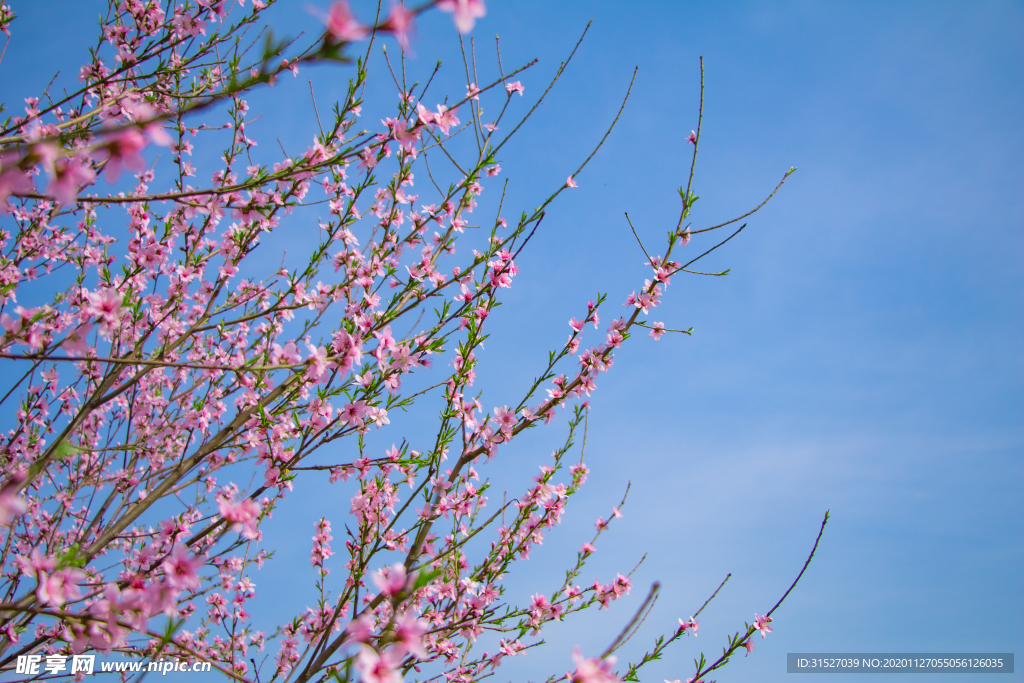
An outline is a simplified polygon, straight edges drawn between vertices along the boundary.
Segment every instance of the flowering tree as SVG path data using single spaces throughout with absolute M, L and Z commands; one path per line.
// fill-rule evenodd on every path
M 376 126 L 359 122 L 373 46 L 393 37 L 405 49 L 416 16 L 433 8 L 452 13 L 462 35 L 485 13 L 483 0 L 437 0 L 409 10 L 397 3 L 363 24 L 343 1 L 324 11 L 311 42 L 275 41 L 262 19 L 272 0 L 110 1 L 98 41 L 73 93 L 27 98 L 25 112 L 0 123 L 0 296 L 7 432 L 2 436 L 0 667 L 82 677 L 66 659 L 89 652 L 146 660 L 181 658 L 201 661 L 236 680 L 322 681 L 329 677 L 389 683 L 410 675 L 429 680 L 468 681 L 489 675 L 503 660 L 536 646 L 543 625 L 586 609 L 606 607 L 632 588 L 628 574 L 581 588 L 576 580 L 618 507 L 583 546 L 565 576 L 525 606 L 506 601 L 502 578 L 557 524 L 588 476 L 582 447 L 589 396 L 617 350 L 643 328 L 656 340 L 671 329 L 646 319 L 672 280 L 705 255 L 675 260 L 691 237 L 740 222 L 690 230 L 694 166 L 681 193 L 681 211 L 658 256 L 647 256 L 651 274 L 596 342 L 583 342 L 587 323 L 599 329 L 603 295 L 581 307 L 567 341 L 551 351 L 516 405 L 490 406 L 472 389 L 488 316 L 517 275 L 516 259 L 560 193 L 574 187 L 589 158 L 541 206 L 514 220 L 473 216 L 486 181 L 500 175 L 499 154 L 551 87 L 528 110 L 519 68 L 478 80 L 471 50 L 465 96 L 445 99 L 430 92 L 432 73 L 414 76 L 386 62 L 400 96 L 396 114 Z M 257 571 L 270 555 L 260 524 L 318 477 L 353 491 L 346 520 L 319 519 L 310 552 L 318 600 L 275 629 L 248 613 Z M 334 61 L 351 76 L 346 92 L 301 154 L 261 157 L 248 127 L 255 118 L 244 98 L 309 63 Z M 565 438 L 528 489 L 498 506 L 488 501 L 487 465 L 520 433 L 550 423 L 565 410 Z M 616 671 L 614 655 L 652 608 L 657 588 L 604 653 L 578 658 L 574 681 L 636 680 L 638 668 L 698 627 L 697 612 L 661 638 L 642 659 Z M 376 450 L 369 436 L 428 393 L 441 404 L 434 436 L 422 444 L 395 437 L 392 447 Z M 294 269 L 254 267 L 262 235 L 288 225 L 308 248 L 305 262 Z M 695 681 L 771 630 L 773 608 L 731 637 L 719 660 L 697 660 Z M 193 150 L 220 145 L 216 169 L 194 167 Z M 0 28 L 8 33 L 14 13 L 3 7 Z M 689 139 L 696 162 L 701 118 Z M 484 99 L 500 113 L 484 119 Z M 46 302 L 27 309 L 17 297 Z

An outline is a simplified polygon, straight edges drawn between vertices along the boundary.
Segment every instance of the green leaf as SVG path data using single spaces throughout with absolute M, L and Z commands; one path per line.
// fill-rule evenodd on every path
M 415 591 L 428 584 L 443 573 L 443 569 L 438 569 L 428 572 L 421 572 L 417 574 L 412 590 Z
M 58 568 L 62 568 L 70 566 L 77 567 L 84 567 L 86 563 L 87 558 L 79 555 L 80 550 L 78 544 L 74 544 L 58 556 Z
M 54 451 L 54 454 L 57 459 L 62 460 L 66 459 L 80 452 L 82 450 L 72 445 L 65 440 L 62 440 L 57 446 Z

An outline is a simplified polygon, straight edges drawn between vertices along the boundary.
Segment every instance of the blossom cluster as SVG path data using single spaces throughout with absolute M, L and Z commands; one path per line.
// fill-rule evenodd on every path
M 452 13 L 457 30 L 466 34 L 486 12 L 483 0 L 438 0 L 412 10 L 397 2 L 373 23 L 361 23 L 346 1 L 333 2 L 309 45 L 269 40 L 261 55 L 244 51 L 238 39 L 262 21 L 275 2 L 117 0 L 102 24 L 102 46 L 79 72 L 80 87 L 60 99 L 31 97 L 0 134 L 0 355 L 12 380 L 2 441 L 0 667 L 30 653 L 59 656 L 89 652 L 197 658 L 238 680 L 301 681 L 356 674 L 367 683 L 395 683 L 414 670 L 451 682 L 475 680 L 528 649 L 546 624 L 589 608 L 605 608 L 631 591 L 630 576 L 575 584 L 621 504 L 581 549 L 564 579 L 519 606 L 506 597 L 502 578 L 541 544 L 588 478 L 583 458 L 571 461 L 600 377 L 682 268 L 669 257 L 689 240 L 689 230 L 674 231 L 662 256 L 647 259 L 651 275 L 594 342 L 585 339 L 588 323 L 600 331 L 604 294 L 589 302 L 516 405 L 488 405 L 474 383 L 488 318 L 518 274 L 517 257 L 559 193 L 578 186 L 579 167 L 542 205 L 515 221 L 479 218 L 485 182 L 500 175 L 498 124 L 518 111 L 525 67 L 468 88 L 457 103 L 400 84 L 398 111 L 375 124 L 361 121 L 371 42 L 388 35 L 407 47 L 418 14 L 432 7 Z M 263 522 L 316 482 L 346 491 L 348 517 L 336 526 L 324 515 L 314 525 L 310 556 L 317 601 L 274 628 L 252 615 L 257 573 L 270 556 Z M 345 94 L 304 152 L 261 157 L 248 95 L 311 63 L 345 60 L 365 47 Z M 486 469 L 520 433 L 552 422 L 565 410 L 567 435 L 524 492 L 494 508 Z M 403 438 L 378 451 L 367 435 L 390 426 L 392 416 L 432 390 L 442 405 L 435 438 L 415 447 Z M 304 265 L 259 270 L 260 243 L 283 229 L 295 230 L 309 250 Z M 613 656 L 588 659 L 577 654 L 574 682 L 616 681 Z M 475 140 L 477 151 L 456 161 L 450 139 L 460 133 Z M 193 150 L 220 145 L 219 164 L 212 170 L 193 160 Z M 484 100 L 498 104 L 498 118 L 483 119 Z M 257 668 L 253 654 L 269 648 L 273 655 Z M 6 32 L 13 14 L 3 7 L 0 28 Z M 698 630 L 692 617 L 675 635 Z M 762 636 L 771 617 L 757 617 Z

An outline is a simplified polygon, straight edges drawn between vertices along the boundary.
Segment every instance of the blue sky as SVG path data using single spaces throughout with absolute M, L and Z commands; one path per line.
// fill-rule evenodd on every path
M 585 158 L 613 117 L 636 65 L 640 71 L 621 123 L 571 192 L 563 194 L 519 263 L 522 274 L 494 318 L 480 376 L 486 404 L 509 404 L 597 291 L 607 292 L 614 310 L 648 273 L 623 214 L 627 211 L 651 251 L 674 224 L 689 159 L 685 137 L 696 124 L 700 55 L 705 58 L 707 89 L 694 229 L 730 219 L 760 202 L 791 165 L 800 169 L 741 235 L 707 259 L 705 270 L 732 268 L 727 278 L 676 277 L 654 319 L 695 334 L 633 340 L 594 394 L 587 458 L 593 473 L 566 520 L 509 584 L 524 597 L 548 586 L 631 480 L 630 501 L 582 579 L 608 579 L 649 553 L 635 577 L 631 603 L 551 629 L 548 648 L 501 672 L 501 677 L 531 681 L 569 668 L 574 644 L 595 655 L 607 645 L 656 579 L 663 585 L 661 602 L 622 657 L 627 660 L 698 607 L 729 571 L 733 579 L 702 616 L 699 638 L 686 640 L 641 676 L 650 682 L 688 677 L 699 648 L 718 653 L 727 635 L 772 605 L 791 582 L 807 555 L 825 509 L 833 511 L 817 559 L 775 618 L 775 632 L 721 672 L 718 681 L 782 681 L 788 652 L 1024 652 L 1019 624 L 1024 606 L 1022 508 L 1024 433 L 1024 125 L 1024 5 L 1018 2 L 733 3 L 492 1 L 473 33 L 481 62 L 491 64 L 494 33 L 500 33 L 505 67 L 539 57 L 540 64 L 522 77 L 527 97 L 537 95 L 591 18 L 594 24 L 562 81 L 503 159 L 512 216 L 541 202 Z M 83 60 L 96 10 L 86 2 L 16 4 L 15 37 L 0 67 L 5 102 L 37 92 L 58 68 L 72 75 Z M 447 15 L 423 20 L 409 67 L 427 73 L 439 56 L 446 62 L 441 84 L 462 95 L 456 35 Z M 286 147 L 309 144 L 312 122 L 304 76 L 257 103 L 288 124 L 279 134 Z M 554 432 L 523 439 L 494 470 L 519 491 L 562 435 Z M 309 571 L 306 533 L 321 504 L 315 500 L 278 525 L 300 524 L 302 543 L 266 568 L 260 589 Z M 310 69 L 320 97 L 329 101 L 340 69 Z M 279 13 L 283 34 L 316 26 L 303 10 Z M 379 70 L 380 100 L 394 101 Z

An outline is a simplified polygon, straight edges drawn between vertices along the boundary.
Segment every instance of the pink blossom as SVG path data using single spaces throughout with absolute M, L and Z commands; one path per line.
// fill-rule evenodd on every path
M 355 619 L 351 621 L 345 629 L 347 637 L 345 642 L 353 642 L 368 643 L 374 629 L 372 618 L 364 612 Z
M 175 544 L 173 549 L 161 565 L 168 583 L 174 588 L 182 590 L 196 590 L 200 584 L 200 577 L 198 573 L 204 563 L 204 559 L 190 554 L 187 546 L 180 542 Z
M 696 638 L 696 632 L 699 628 L 699 622 L 692 617 L 687 621 L 683 621 L 680 617 L 679 622 L 678 632 L 683 632 L 690 630 Z
M 14 519 L 22 514 L 26 511 L 26 505 L 24 499 L 18 495 L 18 487 L 11 482 L 0 491 L 0 527 L 9 527 Z
M 424 124 L 430 124 L 435 122 L 435 114 L 431 112 L 421 103 L 417 103 L 416 109 L 418 120 Z
M 454 17 L 455 23 L 460 33 L 467 33 L 471 31 L 475 24 L 476 19 L 485 16 L 486 12 L 483 0 L 441 0 L 437 3 L 437 7 L 443 11 L 450 12 L 454 12 Z
M 691 144 L 696 144 L 696 132 L 691 130 L 691 132 L 689 136 L 687 136 L 686 140 Z
M 396 642 L 401 645 L 411 654 L 420 659 L 427 659 L 429 655 L 423 643 L 422 636 L 427 632 L 429 624 L 424 620 L 419 619 L 411 612 L 406 612 L 396 619 L 393 636 Z
M 391 11 L 387 19 L 382 26 L 382 30 L 392 32 L 403 48 L 408 50 L 410 42 L 409 37 L 413 27 L 413 21 L 415 14 L 406 10 L 403 5 L 395 3 L 392 7 Z
M 566 182 L 566 186 L 570 188 L 575 188 L 579 186 L 570 174 Z
M 111 328 L 117 327 L 120 321 L 120 317 L 128 310 L 122 306 L 123 298 L 115 288 L 107 288 L 102 290 L 86 294 L 87 303 L 85 311 L 88 315 L 99 318 L 102 323 L 101 332 L 106 333 Z
M 57 564 L 56 558 L 42 554 L 38 548 L 34 548 L 28 557 L 17 555 L 15 561 L 22 573 L 29 577 L 41 581 L 44 576 L 55 569 Z
M 94 158 L 101 161 L 106 159 L 105 174 L 108 182 L 116 181 L 120 176 L 122 165 L 136 172 L 144 170 L 147 166 L 146 162 L 139 152 L 146 147 L 146 141 L 141 131 L 135 128 L 126 128 L 107 135 L 104 143 L 93 152 Z
M 48 574 L 44 573 L 40 575 L 36 592 L 39 600 L 44 604 L 59 607 L 69 601 L 81 597 L 81 591 L 76 584 L 85 580 L 86 573 L 76 568 L 64 568 Z
M 610 656 L 603 659 L 593 658 L 584 659 L 577 647 L 572 655 L 577 667 L 570 677 L 571 683 L 616 683 L 620 680 L 612 669 L 616 661 L 616 657 Z
M 664 323 L 660 322 L 653 322 L 651 332 L 650 330 L 649 337 L 655 338 L 655 341 L 659 341 L 661 337 L 665 334 Z
M 261 511 L 261 506 L 256 500 L 248 499 L 237 502 L 219 495 L 217 501 L 219 514 L 232 525 L 232 531 L 241 532 L 243 537 L 252 540 L 257 537 L 256 525 Z
M 5 166 L 0 174 L 0 213 L 5 213 L 8 211 L 7 206 L 7 199 L 13 194 L 17 194 L 29 192 L 33 192 L 35 188 L 32 177 L 17 167 L 13 167 L 7 168 L 7 159 L 0 160 L 0 165 Z
M 349 42 L 364 39 L 368 34 L 368 29 L 357 22 L 346 0 L 338 0 L 332 4 L 325 21 L 327 33 L 337 40 Z
M 516 419 L 514 411 L 510 411 L 507 406 L 494 409 L 495 417 L 501 432 L 511 438 L 511 433 L 516 423 Z
M 69 204 L 73 203 L 79 190 L 84 186 L 95 180 L 95 175 L 79 157 L 57 159 L 53 165 L 52 178 L 47 188 L 47 193 L 53 197 L 60 204 Z
M 551 610 L 552 605 L 549 599 L 545 595 L 537 594 L 532 595 L 532 603 L 531 612 L 537 613 L 538 615 L 542 616 Z
M 61 344 L 62 349 L 72 356 L 86 356 L 91 347 L 88 345 L 87 336 L 93 326 L 92 322 L 77 326 L 73 331 L 69 332 L 66 338 Z
M 122 644 L 125 637 L 125 630 L 116 624 L 120 607 L 120 592 L 115 584 L 108 584 L 101 599 L 93 603 L 89 608 L 89 613 L 98 619 L 89 623 L 86 633 L 88 638 L 88 644 L 101 651 L 108 652 Z
M 458 108 L 449 110 L 444 104 L 437 104 L 437 113 L 433 115 L 434 121 L 445 135 L 449 134 L 450 127 L 458 126 L 460 122 L 456 115 Z
M 357 335 L 352 335 L 347 330 L 341 329 L 333 335 L 332 345 L 336 353 L 345 356 L 343 364 L 347 367 L 360 363 L 362 355 L 362 339 Z
M 746 648 L 746 655 L 744 656 L 749 656 L 750 652 L 755 649 L 754 644 L 752 640 L 748 638 L 742 645 Z
M 86 308 L 86 312 L 93 316 L 103 318 L 107 320 L 116 320 L 122 309 L 123 298 L 114 288 L 107 288 L 87 294 L 88 304 Z
M 402 592 L 410 583 L 404 564 L 400 563 L 396 563 L 387 570 L 380 570 L 373 575 L 373 581 L 384 595 L 393 596 Z
M 506 83 L 505 86 L 507 92 L 510 96 L 514 92 L 518 92 L 522 96 L 524 92 L 524 87 L 520 81 L 510 83 Z
M 283 348 L 279 345 L 275 343 L 273 349 L 273 356 L 275 364 L 281 361 L 288 365 L 295 365 L 301 362 L 301 354 L 293 341 L 288 341 Z
M 362 425 L 364 419 L 367 415 L 367 407 L 364 401 L 358 401 L 347 403 L 339 413 L 339 417 L 346 423 Z
M 333 538 L 330 533 L 331 529 L 331 523 L 326 518 L 322 518 L 316 525 L 316 533 L 312 540 L 314 541 L 313 547 L 311 553 L 311 565 L 322 567 L 325 560 L 334 554 L 329 543 Z
M 387 650 L 381 655 L 368 645 L 364 645 L 356 658 L 356 667 L 360 674 L 363 683 L 402 683 L 402 677 L 399 668 L 404 655 L 398 647 Z
M 170 146 L 172 141 L 170 137 L 160 124 L 155 111 L 152 106 L 145 102 L 127 103 L 122 104 L 122 108 L 129 114 L 136 125 L 141 125 L 143 132 L 147 134 L 154 143 L 161 146 Z M 191 145 L 186 143 L 191 149 Z
M 419 131 L 410 132 L 408 128 L 408 121 L 400 119 L 398 120 L 389 119 L 385 123 L 387 124 L 394 139 L 406 149 L 411 149 L 418 137 Z M 400 197 L 405 195 L 400 189 L 396 196 L 397 201 Z
M 377 164 L 377 156 L 372 147 L 366 147 L 358 155 L 360 159 L 359 166 L 360 168 L 364 168 L 371 171 Z
M 763 639 L 765 638 L 767 632 L 772 632 L 773 630 L 768 624 L 773 621 L 769 615 L 759 616 L 755 612 L 754 628 L 760 631 Z
M 308 367 L 305 374 L 306 379 L 319 383 L 327 381 L 331 369 L 335 369 L 336 365 L 333 361 L 327 361 L 327 349 L 324 347 L 319 347 L 309 344 L 308 346 L 310 353 L 306 360 Z

